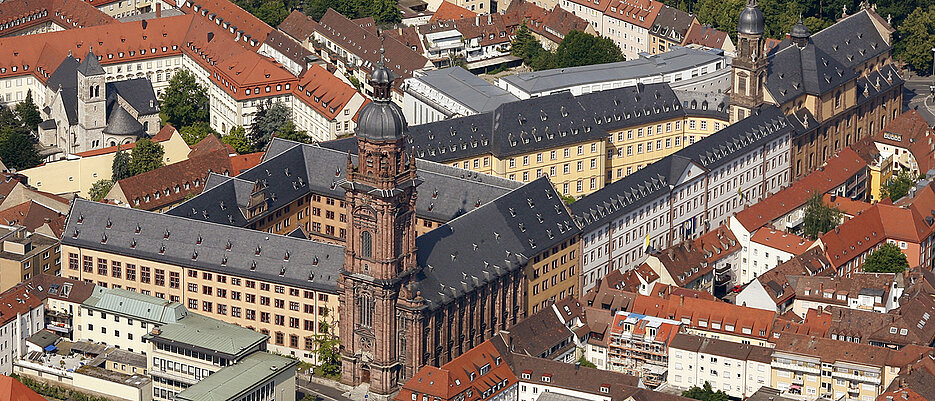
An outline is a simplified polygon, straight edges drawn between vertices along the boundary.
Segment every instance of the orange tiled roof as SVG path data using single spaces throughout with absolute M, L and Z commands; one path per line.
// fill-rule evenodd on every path
M 231 175 L 238 175 L 243 172 L 258 165 L 262 160 L 264 152 L 257 152 L 241 155 L 234 155 L 230 156 L 230 160 L 232 168 Z
M 842 211 L 847 216 L 855 216 L 865 211 L 873 205 L 865 201 L 853 200 L 846 197 L 836 196 L 829 194 L 825 194 L 823 197 L 823 202 L 828 205 L 835 207 Z
M 0 399 L 7 401 L 45 401 L 47 400 L 23 384 L 9 376 L 0 375 Z
M 914 157 L 919 165 L 919 170 L 924 173 L 935 166 L 935 134 L 928 124 L 916 110 L 908 110 L 898 116 L 890 122 L 880 131 L 873 134 L 873 141 L 892 146 L 907 149 Z
M 82 157 L 88 157 L 118 152 L 118 148 L 121 150 L 128 151 L 134 147 L 135 147 L 135 143 L 130 143 L 130 144 L 114 146 L 76 153 L 74 155 Z M 150 139 L 154 142 L 162 142 L 170 139 L 172 135 L 177 131 L 173 126 L 167 124 L 161 128 L 159 132 Z
M 318 23 L 308 16 L 297 10 L 293 10 L 279 25 L 277 28 L 297 41 L 303 42 L 309 38 L 319 27 Z
M 300 76 L 293 93 L 302 101 L 329 119 L 334 119 L 354 97 L 358 92 L 350 86 L 318 64 L 313 64 Z
M 629 23 L 646 29 L 650 29 L 656 17 L 664 4 L 654 0 L 611 0 L 608 7 L 604 10 L 604 14 Z
M 438 368 L 427 365 L 419 370 L 415 375 L 404 384 L 395 400 L 400 401 L 410 401 L 414 393 L 417 399 L 422 399 L 422 395 L 427 395 L 445 400 L 450 400 L 461 394 L 466 394 L 462 401 L 475 401 L 485 399 L 482 394 L 485 390 L 493 388 L 502 381 L 507 381 L 499 390 L 488 395 L 492 396 L 507 389 L 518 381 L 512 371 L 491 340 L 487 340 L 449 362 Z M 480 368 L 486 365 L 490 368 L 485 374 L 480 374 Z M 465 393 L 468 389 L 472 389 L 470 397 Z
M 813 192 L 825 193 L 842 184 L 854 175 L 862 168 L 866 167 L 866 163 L 852 148 L 845 148 L 827 161 L 824 167 L 809 174 L 790 186 L 737 213 L 735 217 L 750 232 L 783 216 L 804 205 Z
M 459 6 L 447 1 L 442 1 L 430 20 L 432 22 L 455 20 L 467 18 L 474 18 L 477 14 L 465 8 Z
M 762 339 L 767 339 L 772 330 L 776 312 L 730 304 L 719 301 L 685 297 L 671 297 L 667 299 L 640 295 L 636 297 L 633 306 L 630 311 L 637 313 L 681 321 L 686 318 L 690 327 L 703 330 Z M 720 324 L 720 329 L 714 328 L 715 323 Z M 728 326 L 732 326 L 732 330 L 728 330 Z
M 53 209 L 33 200 L 14 206 L 0 212 L 0 222 L 6 225 L 13 225 L 25 227 L 27 231 L 33 232 L 38 228 L 47 224 L 54 235 L 61 238 L 64 228 L 65 220 L 67 216 Z
M 205 20 L 220 27 L 222 32 L 246 48 L 257 51 L 273 28 L 247 11 L 227 0 L 186 0 L 179 9 L 189 15 L 196 15 Z
M 805 252 L 814 242 L 794 234 L 776 230 L 768 227 L 762 227 L 755 232 L 750 241 L 757 243 L 795 255 L 799 255 Z
M 0 36 L 7 36 L 31 27 L 51 22 L 67 30 L 77 28 L 114 23 L 115 19 L 99 10 L 93 5 L 81 0 L 32 0 L 28 1 L 7 1 L 0 3 Z
M 693 24 L 689 29 L 683 41 L 684 44 L 695 44 L 711 48 L 719 49 L 723 48 L 724 44 L 728 39 L 728 35 L 726 32 L 718 30 L 710 26 L 698 24 Z

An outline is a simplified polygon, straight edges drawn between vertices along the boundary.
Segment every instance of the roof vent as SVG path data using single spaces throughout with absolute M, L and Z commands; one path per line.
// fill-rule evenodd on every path
M 257 266 L 256 262 L 255 260 L 251 262 L 250 271 L 255 271 Z

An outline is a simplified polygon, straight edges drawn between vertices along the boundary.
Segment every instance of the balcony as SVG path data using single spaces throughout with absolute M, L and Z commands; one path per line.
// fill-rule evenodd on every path
M 820 374 L 820 370 L 817 366 L 813 368 L 803 365 L 788 363 L 784 363 L 773 361 L 771 363 L 771 367 L 779 369 L 784 369 L 799 372 L 803 372 L 818 375 Z
M 866 375 L 859 375 L 834 371 L 832 373 L 832 377 L 847 380 L 856 381 L 875 384 L 876 385 L 880 385 L 881 381 L 879 377 L 870 376 Z

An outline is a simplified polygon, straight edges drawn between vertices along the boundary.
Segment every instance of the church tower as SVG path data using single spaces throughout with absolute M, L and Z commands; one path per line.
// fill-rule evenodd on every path
M 105 72 L 93 51 L 89 52 L 77 68 L 77 83 L 78 101 L 77 105 L 78 125 L 78 151 L 89 150 L 101 146 L 101 134 L 106 125 L 106 93 Z M 94 139 L 98 142 L 96 147 L 93 143 Z
M 738 32 L 738 53 L 732 62 L 732 86 L 730 94 L 730 122 L 734 123 L 750 115 L 752 109 L 764 103 L 763 95 L 767 70 L 767 61 L 765 51 L 764 30 L 764 18 L 762 12 L 758 9 L 756 0 L 747 0 L 746 6 L 739 15 Z
M 361 108 L 356 132 L 358 151 L 357 164 L 353 164 L 349 154 L 346 179 L 340 184 L 346 191 L 346 207 L 348 217 L 345 265 L 339 280 L 340 302 L 340 329 L 342 344 L 342 382 L 353 385 L 370 382 L 370 391 L 380 394 L 387 394 L 395 390 L 404 378 L 404 356 L 398 345 L 398 319 L 397 302 L 402 287 L 417 267 L 415 251 L 416 225 L 415 211 L 416 188 L 421 182 L 416 173 L 414 156 L 406 152 L 408 129 L 401 109 L 391 101 L 391 88 L 396 77 L 381 61 L 368 79 L 374 90 L 374 101 Z

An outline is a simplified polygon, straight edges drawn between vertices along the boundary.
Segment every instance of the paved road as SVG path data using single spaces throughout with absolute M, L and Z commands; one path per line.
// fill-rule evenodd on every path
M 335 388 L 308 381 L 304 378 L 298 375 L 296 377 L 296 383 L 297 391 L 296 400 L 301 400 L 304 395 L 309 394 L 315 395 L 317 397 L 317 401 L 351 401 L 350 398 L 343 396 L 343 391 Z
M 932 77 L 920 77 L 913 75 L 906 79 L 903 96 L 904 100 L 904 107 L 908 109 L 917 109 L 929 123 L 935 122 L 935 100 L 932 99 L 930 85 L 934 84 Z

